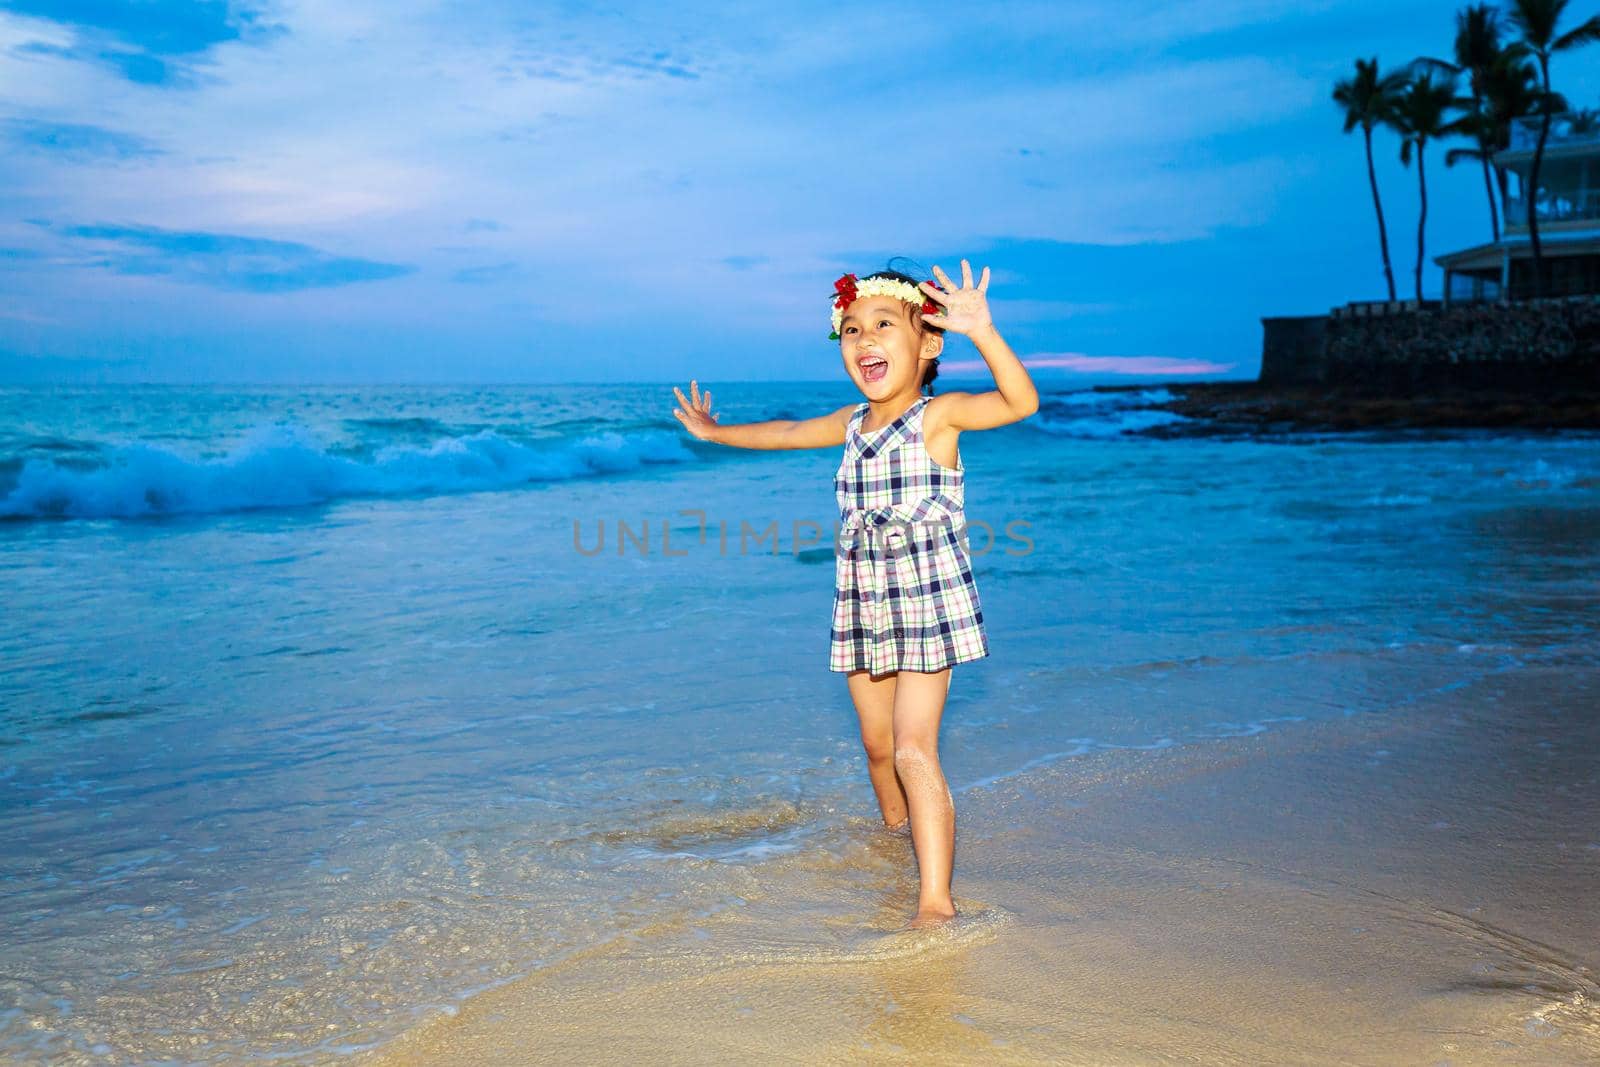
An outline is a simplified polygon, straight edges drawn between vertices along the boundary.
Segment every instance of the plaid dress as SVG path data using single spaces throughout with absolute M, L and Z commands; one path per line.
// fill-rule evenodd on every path
M 841 523 L 836 548 L 836 589 L 832 624 L 830 669 L 838 673 L 866 669 L 875 675 L 902 670 L 929 672 L 990 655 L 970 561 L 963 501 L 964 469 L 943 467 L 927 456 L 922 435 L 922 414 L 929 397 L 921 395 L 897 420 L 870 433 L 859 430 L 870 406 L 863 402 L 849 420 L 842 462 L 834 479 Z

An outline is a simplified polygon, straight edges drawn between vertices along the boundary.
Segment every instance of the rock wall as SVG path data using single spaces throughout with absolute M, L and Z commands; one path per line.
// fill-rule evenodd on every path
M 1265 384 L 1313 384 L 1321 381 L 1326 361 L 1325 328 L 1328 315 L 1263 318 L 1263 352 L 1258 380 Z
M 1335 315 L 1318 317 L 1321 327 L 1312 327 L 1307 319 L 1265 319 L 1261 381 L 1265 384 L 1318 384 L 1370 391 L 1395 391 L 1447 387 L 1509 389 L 1521 391 L 1594 386 L 1600 382 L 1600 297 L 1586 296 L 1506 304 L 1478 303 L 1400 311 L 1372 316 Z

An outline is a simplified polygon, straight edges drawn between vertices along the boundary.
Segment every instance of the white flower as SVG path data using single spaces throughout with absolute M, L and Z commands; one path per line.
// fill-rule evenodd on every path
M 862 281 L 858 281 L 855 288 L 856 300 L 877 296 L 887 296 L 906 302 L 916 308 L 921 308 L 928 298 L 919 288 L 906 282 L 890 278 L 871 278 Z M 842 320 L 846 310 L 835 306 L 831 312 L 833 333 L 841 333 Z

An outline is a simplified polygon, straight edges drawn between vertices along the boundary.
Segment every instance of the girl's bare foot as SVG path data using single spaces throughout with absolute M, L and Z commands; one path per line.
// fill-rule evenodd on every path
M 885 823 L 885 828 L 888 832 L 903 836 L 910 836 L 909 815 L 904 817 L 898 822 L 892 825 Z
M 920 907 L 917 915 L 906 924 L 906 929 L 917 929 L 938 926 L 953 920 L 957 915 L 953 905 L 945 908 L 925 907 Z

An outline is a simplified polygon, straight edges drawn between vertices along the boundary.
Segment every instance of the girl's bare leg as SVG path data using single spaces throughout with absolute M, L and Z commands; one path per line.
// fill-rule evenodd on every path
M 894 757 L 893 715 L 896 696 L 896 675 L 892 673 L 874 678 L 865 669 L 847 673 L 847 683 L 860 720 L 861 737 L 867 755 L 869 776 L 878 800 L 885 825 L 891 829 L 901 829 L 908 815 L 906 795 L 897 776 Z
M 951 890 L 955 837 L 955 815 L 952 797 L 938 759 L 938 731 L 951 679 L 950 668 L 935 672 L 899 671 L 893 710 L 893 761 L 908 802 L 913 843 L 918 862 L 920 883 L 918 913 L 909 925 L 916 927 L 933 925 L 955 917 Z

